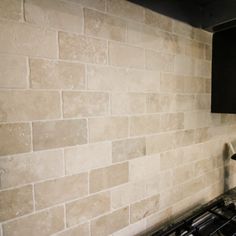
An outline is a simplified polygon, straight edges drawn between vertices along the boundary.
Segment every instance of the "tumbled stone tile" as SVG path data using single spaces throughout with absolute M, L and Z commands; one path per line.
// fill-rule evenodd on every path
M 124 44 L 114 43 L 115 42 L 110 42 L 109 45 L 109 62 L 111 65 L 120 66 L 126 67 L 139 68 L 143 69 L 145 66 L 145 56 L 144 49 L 131 46 L 128 46 Z
M 123 164 L 118 164 L 103 168 L 92 170 L 90 173 L 89 181 L 90 183 L 90 193 L 98 192 L 99 191 L 128 182 L 129 169 L 128 168 L 128 163 L 121 163 Z
M 82 119 L 80 120 L 63 120 L 43 122 L 37 122 L 33 123 L 33 144 L 34 150 L 39 150 L 55 148 L 59 147 L 70 146 L 87 143 L 87 124 L 86 120 Z
M 102 64 L 106 64 L 107 60 L 107 44 L 105 41 L 98 39 L 88 37 L 74 34 L 71 34 L 63 32 L 59 32 L 59 56 L 61 59 L 78 60 L 85 62 L 92 63 Z
M 92 220 L 91 225 L 91 232 L 93 236 L 105 236 L 111 234 L 116 231 L 123 228 L 129 224 L 129 208 L 127 207 L 118 210 L 94 220 Z
M 96 217 L 109 211 L 111 203 L 110 202 L 110 194 L 106 192 L 105 193 L 101 193 L 96 195 L 94 195 L 66 204 L 66 208 L 67 226 L 69 227 L 78 224 Z
M 28 85 L 27 78 L 27 58 L 22 56 L 10 55 L 1 54 L 0 57 L 0 69 L 1 73 L 0 80 L 0 87 L 3 88 L 27 88 L 27 83 Z
M 176 55 L 175 63 L 174 68 L 175 70 L 173 71 L 177 74 L 182 75 L 193 76 L 195 73 L 196 68 L 196 64 L 195 60 L 191 57 L 182 55 Z
M 145 199 L 139 202 L 132 204 L 130 208 L 130 214 L 131 220 L 130 218 L 131 223 L 133 223 L 140 220 L 145 217 L 150 215 L 158 211 L 159 209 L 159 204 L 160 196 L 158 195 Z
M 78 147 L 66 148 L 64 152 L 65 158 L 65 163 L 66 173 L 69 174 L 73 174 L 83 172 L 88 170 L 102 167 L 107 166 L 111 164 L 111 144 L 107 143 L 101 143 L 97 144 L 93 144 L 85 145 Z
M 63 207 L 59 207 L 53 208 L 49 210 L 39 212 L 29 216 L 15 220 L 3 225 L 3 232 L 5 236 L 23 236 L 27 235 L 36 236 L 40 235 L 41 236 L 48 236 L 53 234 L 64 229 L 64 216 Z
M 90 235 L 89 228 L 89 223 L 86 223 L 82 224 L 78 226 L 71 228 L 62 232 L 56 235 L 59 236 L 88 236 Z
M 91 8 L 97 9 L 103 11 L 105 11 L 105 7 L 106 3 L 104 2 L 107 0 L 69 0 L 74 2 L 80 4 L 83 6 L 85 6 Z
M 0 42 L 0 52 L 5 53 L 11 53 L 29 56 L 41 57 L 50 58 L 57 58 L 57 39 L 56 32 L 51 30 L 47 30 L 30 25 L 29 24 L 19 23 L 0 21 L 0 29 L 1 33 Z M 39 40 L 40 38 L 40 44 Z
M 29 91 L 1 91 L 0 96 L 0 101 L 1 105 L 0 112 L 0 121 L 4 122 L 9 121 L 13 122 L 14 121 L 25 121 L 38 120 L 60 118 L 60 96 L 58 92 L 40 91 L 33 91 L 27 90 Z
M 123 20 L 100 12 L 85 8 L 84 11 L 85 23 L 85 34 L 92 36 L 104 38 L 114 40 L 121 41 L 125 41 L 126 31 L 126 22 Z
M 63 165 L 63 155 L 61 150 L 56 150 L 54 151 L 45 151 L 18 155 L 6 157 L 0 159 L 0 165 L 3 172 L 1 175 L 1 188 L 6 188 L 16 186 L 21 184 L 25 184 L 50 178 L 62 176 L 64 172 Z
M 128 18 L 132 20 L 144 22 L 144 8 L 136 4 L 132 3 L 128 1 L 118 0 L 108 0 L 107 5 L 107 10 L 108 12 L 121 17 Z
M 24 3 L 25 18 L 26 22 L 33 23 L 44 27 L 48 27 L 62 30 L 75 32 L 82 33 L 83 21 L 83 15 L 82 8 L 78 5 L 68 1 L 64 2 L 60 0 L 56 1 L 38 0 L 26 0 Z
M 146 153 L 145 139 L 143 138 L 136 138 L 134 139 L 128 139 L 116 141 L 112 142 L 112 162 L 118 162 L 127 160 L 135 158 L 142 156 L 144 156 Z
M 77 175 L 69 176 L 40 183 L 36 184 L 35 185 L 35 196 L 36 208 L 39 209 L 45 208 L 56 204 L 77 198 L 87 195 L 88 191 L 88 177 L 87 173 Z
M 68 118 L 77 117 L 99 116 L 107 115 L 108 114 L 109 106 L 109 95 L 108 93 L 96 92 L 63 92 L 63 111 L 64 117 Z
M 33 211 L 33 198 L 32 185 L 28 186 L 11 190 L 7 190 L 3 191 L 0 192 L 0 200 L 1 198 L 0 205 L 0 221 L 3 221 L 15 218 L 29 213 Z
M 62 61 L 49 60 L 37 59 L 30 59 L 30 84 L 31 88 L 40 89 L 85 89 L 85 65 L 78 63 L 73 63 Z
M 13 124 L 1 124 L 0 127 L 0 155 L 8 155 L 18 153 L 29 152 L 31 149 L 31 134 L 30 125 L 26 123 L 15 123 Z
M 184 128 L 184 113 L 169 113 L 161 115 L 161 129 L 162 131 L 166 131 L 182 129 Z
M 11 20 L 16 20 L 18 21 L 22 19 L 23 17 L 22 5 L 22 1 L 20 0 L 14 0 L 8 1 L 10 0 L 1 0 L 0 5 L 0 16 L 1 18 L 5 18 Z
M 103 118 L 93 118 L 89 119 L 89 132 L 90 142 L 95 142 L 109 140 L 121 138 L 124 138 L 128 136 L 128 118 L 126 117 L 107 117 Z

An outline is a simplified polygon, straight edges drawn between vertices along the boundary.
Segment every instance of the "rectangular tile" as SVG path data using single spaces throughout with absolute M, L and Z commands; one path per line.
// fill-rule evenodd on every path
M 161 129 L 162 131 L 166 131 L 182 129 L 184 128 L 184 113 L 169 113 L 161 115 Z
M 112 161 L 113 163 L 127 160 L 143 156 L 146 154 L 146 150 L 145 139 L 143 138 L 137 138 L 133 139 L 128 139 L 116 141 L 112 142 Z
M 3 88 L 27 88 L 28 84 L 27 77 L 27 59 L 26 57 L 13 55 L 0 54 L 0 69 L 1 73 L 0 80 L 0 87 Z
M 114 40 L 121 41 L 125 41 L 126 33 L 126 22 L 120 18 L 119 18 L 96 11 L 89 9 L 85 8 L 84 10 L 84 14 L 85 34 L 92 36 L 104 38 Z
M 35 199 L 36 209 L 40 209 L 44 208 L 63 202 L 77 198 L 82 197 L 88 194 L 88 174 L 86 173 L 85 173 L 77 175 L 69 176 L 57 179 L 46 181 L 41 183 L 35 184 Z
M 78 63 L 73 63 L 62 61 L 49 60 L 37 59 L 30 59 L 30 84 L 31 88 L 40 89 L 85 89 L 85 65 Z
M 78 235 L 84 236 L 88 236 L 90 235 L 89 228 L 89 223 L 86 223 L 82 224 L 78 226 L 71 228 L 68 229 L 56 235 L 59 236 L 80 236 Z
M 144 51 L 143 49 L 131 46 L 128 46 L 124 44 L 114 43 L 115 42 L 110 42 L 109 45 L 109 62 L 111 65 L 136 68 L 141 68 L 143 69 L 145 65 L 145 56 Z
M 66 148 L 64 152 L 65 158 L 65 164 L 66 172 L 68 175 L 78 173 L 101 167 L 107 166 L 111 164 L 111 144 L 109 143 L 100 143 L 96 144 L 93 144 L 85 145 L 78 147 Z
M 63 207 L 59 207 L 53 208 L 49 210 L 47 210 L 27 216 L 28 217 L 21 218 L 3 225 L 3 232 L 5 236 L 23 236 L 27 235 L 36 236 L 40 235 L 41 236 L 48 236 L 60 231 L 63 230 L 64 226 L 64 216 Z
M 128 136 L 128 118 L 126 117 L 106 117 L 104 118 L 93 118 L 89 119 L 89 132 L 90 142 L 95 142 L 115 139 L 124 138 Z
M 66 204 L 66 210 L 67 226 L 70 227 L 74 225 L 79 224 L 83 222 L 91 219 L 110 211 L 110 204 L 111 206 L 110 199 L 110 194 L 107 192 L 103 193 L 101 193 L 94 195 Z
M 112 114 L 117 114 L 115 115 L 122 114 L 130 114 L 145 113 L 146 109 L 146 95 L 142 93 L 113 93 L 111 97 L 111 104 Z
M 151 134 L 160 132 L 160 115 L 144 115 L 142 116 L 134 116 L 130 117 L 130 135 L 133 136 Z
M 101 40 L 84 36 L 62 32 L 59 32 L 59 56 L 61 59 L 78 60 L 89 63 L 106 64 L 107 60 L 107 46 L 106 41 Z
M 5 53 L 11 53 L 24 55 L 29 56 L 41 57 L 50 58 L 57 58 L 57 39 L 56 32 L 51 30 L 47 30 L 33 26 L 28 24 L 0 21 L 0 29 L 1 33 L 0 42 L 0 52 Z M 40 39 L 40 44 L 38 43 L 38 39 Z
M 96 92 L 63 92 L 63 114 L 65 118 L 81 117 L 98 116 L 103 116 L 108 114 L 109 108 L 109 95 L 108 93 Z
M 127 207 L 118 210 L 94 220 L 92 220 L 91 225 L 91 234 L 94 236 L 104 236 L 109 235 L 116 231 L 117 231 L 122 228 L 123 228 L 129 224 L 129 208 Z
M 82 5 L 87 7 L 97 9 L 103 11 L 105 11 L 105 4 L 106 6 L 105 0 L 69 0 L 71 1 Z
M 1 0 L 0 5 L 0 14 L 1 18 L 5 18 L 11 20 L 15 20 L 20 21 L 23 17 L 22 5 L 22 1 L 20 0 L 11 0 L 13 1 L 5 0 Z
M 1 204 L 0 211 L 0 221 L 4 221 L 19 217 L 29 213 L 33 211 L 33 196 L 32 187 L 33 186 L 29 185 L 24 187 L 11 190 L 7 190 L 3 191 L 0 192 L 0 197 L 1 201 L 0 206 Z
M 1 109 L 0 110 L 1 115 L 0 122 L 10 122 L 39 120 L 60 118 L 60 96 L 58 92 L 46 91 L 34 91 L 28 90 L 26 91 L 1 91 L 0 96 Z
M 128 168 L 128 163 L 121 163 L 123 164 L 118 164 L 107 167 L 94 170 L 91 171 L 89 179 L 90 183 L 90 193 L 98 192 L 99 191 L 128 182 L 129 169 Z
M 3 155 L 7 155 L 19 153 L 29 152 L 31 149 L 31 132 L 30 125 L 26 123 L 15 123 L 13 124 L 0 124 L 0 156 Z
M 159 204 L 160 196 L 158 195 L 148 198 L 143 200 L 139 202 L 132 204 L 130 208 L 130 219 L 131 223 L 137 222 L 138 221 L 158 211 L 159 209 Z
M 87 124 L 86 120 L 82 119 L 76 120 L 63 120 L 43 122 L 37 122 L 33 123 L 33 144 L 34 150 L 39 150 L 55 148 L 67 146 L 72 146 L 87 143 Z
M 25 21 L 31 23 L 36 24 L 43 27 L 47 27 L 61 30 L 74 32 L 78 33 L 82 33 L 83 25 L 83 14 L 82 7 L 69 1 L 65 2 L 59 0 L 55 2 L 53 1 L 41 0 L 26 0 L 24 3 L 24 7 Z
M 46 151 L 38 152 L 5 157 L 0 159 L 0 167 L 4 170 L 1 176 L 1 188 L 6 188 L 29 183 L 42 180 L 49 178 L 58 177 L 64 175 L 63 160 L 63 155 L 61 150 Z

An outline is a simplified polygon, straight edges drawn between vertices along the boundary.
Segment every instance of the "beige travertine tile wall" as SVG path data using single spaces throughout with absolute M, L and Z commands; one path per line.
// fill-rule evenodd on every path
M 136 235 L 169 220 L 199 204 L 205 203 L 226 189 L 236 184 L 236 165 L 230 162 L 225 151 L 225 143 L 230 140 L 236 138 L 236 115 L 210 114 L 211 72 L 211 34 L 189 26 L 123 0 L 0 0 L 0 192 L 0 236 L 47 236 L 51 235 L 64 236 L 100 236 L 111 235 L 115 236 Z

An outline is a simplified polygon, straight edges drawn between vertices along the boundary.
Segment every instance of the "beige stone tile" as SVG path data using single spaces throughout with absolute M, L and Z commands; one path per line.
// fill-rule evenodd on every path
M 195 143 L 200 143 L 208 141 L 211 137 L 210 130 L 210 128 L 206 127 L 208 128 L 200 128 L 195 130 Z
M 187 93 L 205 93 L 206 91 L 206 79 L 202 78 L 191 77 L 187 76 L 186 78 L 185 76 L 184 83 L 184 92 Z
M 94 236 L 104 236 L 109 235 L 123 228 L 129 224 L 129 208 L 127 207 L 118 210 L 94 220 L 92 220 L 91 225 L 91 235 Z
M 126 67 L 139 68 L 143 69 L 145 65 L 145 54 L 144 49 L 117 43 L 111 42 L 109 42 L 109 62 L 111 65 L 120 66 Z
M 52 209 L 33 214 L 26 217 L 15 220 L 3 225 L 3 232 L 5 236 L 23 236 L 27 235 L 36 236 L 40 235 L 41 236 L 48 236 L 53 234 L 64 229 L 64 216 L 63 207 L 59 206 L 61 207 L 52 208 Z
M 6 188 L 29 183 L 42 180 L 49 178 L 57 177 L 62 176 L 64 172 L 63 165 L 63 155 L 61 150 L 56 150 L 54 151 L 45 151 L 19 155 L 6 157 L 0 159 L 0 165 L 3 172 L 1 175 L 1 188 Z
M 107 60 L 107 44 L 105 41 L 98 39 L 87 37 L 85 36 L 62 32 L 59 32 L 59 56 L 61 59 L 78 60 L 85 62 L 92 63 L 102 64 L 106 64 Z
M 58 92 L 40 91 L 33 91 L 27 90 L 29 91 L 1 91 L 0 96 L 0 102 L 1 106 L 0 113 L 0 122 L 10 122 L 38 120 L 60 118 L 60 96 Z
M 146 94 L 140 93 L 113 93 L 111 97 L 111 104 L 112 114 L 118 115 L 127 114 L 134 114 L 145 113 L 146 109 Z
M 170 151 L 163 153 L 160 154 L 160 167 L 161 171 L 164 170 L 171 169 L 178 166 L 182 165 L 184 159 L 183 158 L 184 154 L 184 150 L 182 149 L 175 149 L 177 150 Z
M 96 92 L 76 92 L 72 91 L 74 92 L 63 92 L 63 114 L 65 118 L 81 117 L 96 116 L 100 116 L 107 115 L 109 111 L 109 95 L 108 93 Z
M 129 163 L 121 163 L 123 164 L 118 164 L 107 167 L 94 170 L 91 171 L 90 174 L 89 178 L 90 192 L 91 193 L 97 192 L 115 186 L 128 182 L 129 169 L 128 164 Z
M 155 135 L 147 137 L 146 138 L 146 144 L 147 154 L 151 154 L 158 153 L 162 152 L 167 151 L 173 148 L 174 146 L 175 137 L 173 133 L 165 133 L 161 134 Z
M 0 69 L 1 73 L 0 80 L 0 87 L 3 88 L 26 88 L 27 86 L 27 59 L 26 57 L 13 55 L 0 54 Z
M 164 41 L 163 40 L 163 45 L 162 49 L 164 52 L 168 52 L 172 54 L 184 54 L 185 52 L 185 47 L 186 39 L 181 35 L 177 35 L 167 32 L 166 31 L 163 35 Z
M 47 30 L 30 25 L 22 23 L 16 23 L 12 22 L 0 21 L 0 29 L 1 33 L 0 42 L 0 53 L 11 53 L 24 55 L 29 56 L 43 57 L 50 58 L 55 58 L 57 55 L 57 46 L 56 33 L 55 31 Z M 40 45 L 38 40 L 38 39 L 40 39 Z
M 142 92 L 145 91 L 158 91 L 160 87 L 160 73 L 153 71 L 146 71 L 142 70 L 118 68 L 110 67 L 92 66 L 88 66 L 88 88 L 94 90 L 100 90 L 123 91 L 121 92 L 128 91 L 136 92 L 140 91 Z
M 87 197 L 87 198 L 82 199 L 66 204 L 66 210 L 67 226 L 70 227 L 73 225 L 79 224 L 83 222 L 91 219 L 110 211 L 111 206 L 110 193 L 106 192 L 105 193 L 101 193 Z
M 104 118 L 93 118 L 89 119 L 89 132 L 90 142 L 95 142 L 115 139 L 124 138 L 128 136 L 128 118 L 126 117 L 106 117 Z
M 196 95 L 195 100 L 196 98 L 196 102 L 195 106 L 197 110 L 210 110 L 211 104 L 211 95 L 207 94 L 202 94 L 200 95 Z
M 55 148 L 59 147 L 70 146 L 87 143 L 87 124 L 86 120 L 82 119 L 76 120 L 63 120 L 43 122 L 37 122 L 33 123 L 33 144 L 34 150 L 38 150 Z
M 172 112 L 177 111 L 177 102 L 176 95 L 174 94 L 160 94 L 159 99 L 159 111 L 164 112 Z M 155 108 L 155 100 L 154 98 L 153 101 L 151 96 L 150 103 L 150 112 L 152 112 L 156 110 L 158 110 L 156 106 Z M 155 94 L 154 97 L 155 98 Z
M 211 61 L 212 59 L 212 46 L 208 45 L 205 45 L 205 59 Z
M 176 74 L 183 75 L 191 76 L 195 75 L 195 71 L 197 71 L 196 66 L 196 62 L 192 57 L 188 56 L 180 55 L 176 55 L 175 60 L 174 67 L 174 71 Z
M 179 111 L 190 111 L 194 109 L 195 101 L 195 96 L 193 95 L 188 95 L 182 94 L 184 95 L 176 95 L 176 110 Z
M 140 221 L 139 221 L 133 224 L 131 224 L 124 228 L 112 234 L 112 236 L 125 236 L 136 235 L 140 235 L 140 232 L 144 232 L 144 231 L 146 228 L 146 220 L 142 220 Z
M 167 114 L 163 114 L 160 116 L 161 124 L 161 130 L 163 131 L 167 131 L 183 129 L 184 127 L 184 113 L 165 113 Z
M 187 129 L 197 128 L 201 128 L 209 126 L 210 122 L 210 113 L 206 111 L 197 111 L 195 112 L 186 112 L 184 116 L 184 127 Z
M 200 160 L 195 163 L 194 172 L 195 170 L 195 176 L 200 176 L 205 174 L 213 169 L 214 169 L 214 159 L 210 158 L 207 158 Z
M 147 69 L 160 71 L 167 72 L 173 72 L 174 68 L 174 66 L 175 56 L 170 54 L 160 52 L 156 52 L 151 50 L 146 50 L 146 67 Z
M 71 228 L 62 232 L 58 234 L 55 235 L 60 236 L 88 236 L 90 235 L 89 228 L 89 223 L 86 223 L 82 224 L 78 226 Z
M 128 139 L 116 141 L 112 142 L 112 162 L 118 162 L 136 158 L 142 156 L 143 156 L 146 154 L 146 150 L 145 139 L 143 138 L 135 138 L 133 139 Z
M 21 188 L 17 188 L 12 190 L 1 191 L 0 194 L 0 221 L 3 221 L 15 218 L 29 213 L 33 211 L 33 199 L 32 186 L 26 186 Z
M 69 0 L 71 1 L 82 5 L 87 7 L 97 9 L 103 11 L 105 11 L 105 7 L 106 3 L 104 2 L 107 0 Z
M 175 144 L 174 142 L 175 147 L 187 146 L 194 143 L 194 138 L 195 134 L 194 130 L 185 130 L 183 131 L 178 131 L 174 134 L 175 138 L 174 137 Z
M 102 167 L 107 166 L 112 163 L 111 162 L 111 144 L 109 143 L 101 143 L 97 144 L 93 144 L 85 145 L 78 147 L 74 147 L 65 149 L 64 153 L 65 157 L 65 163 L 66 173 L 70 175 L 71 174 L 79 173 L 81 172 L 88 171 L 88 170 Z
M 194 28 L 191 26 L 185 23 L 175 20 L 173 22 L 173 32 L 180 35 L 184 35 L 184 36 L 192 39 L 194 36 Z
M 160 131 L 160 115 L 145 115 L 141 116 L 134 116 L 130 117 L 130 135 L 133 136 L 141 135 L 150 134 L 156 133 Z
M 209 61 L 201 60 L 197 60 L 196 62 L 196 66 L 195 75 L 198 76 L 206 78 L 211 78 L 211 62 Z
M 170 221 L 172 212 L 171 206 L 170 208 L 167 208 L 167 209 L 157 213 L 152 214 L 151 216 L 147 217 L 147 221 L 146 225 L 147 229 L 154 229 L 158 228 L 166 223 Z
M 205 45 L 202 43 L 190 40 L 186 41 L 186 52 L 185 50 L 186 55 L 196 58 L 201 59 L 203 59 L 205 55 L 204 56 L 205 52 Z
M 82 33 L 83 25 L 83 13 L 82 8 L 78 5 L 68 1 L 64 2 L 60 0 L 56 1 L 38 0 L 26 0 L 24 3 L 24 10 L 25 18 L 26 22 L 33 23 L 39 25 L 43 27 L 47 27 L 66 31 L 70 31 L 80 33 Z
M 150 156 L 147 156 L 135 159 L 130 161 L 129 166 L 130 164 L 129 173 L 129 178 L 131 182 L 136 182 L 140 181 L 149 180 L 155 177 L 158 177 L 159 172 L 160 168 L 160 156 L 158 155 L 154 155 Z
M 167 73 L 161 73 L 160 87 L 160 91 L 164 93 L 180 93 L 184 92 L 184 90 L 185 80 L 183 76 L 180 76 Z
M 126 22 L 120 18 L 119 18 L 96 11 L 89 9 L 85 8 L 84 10 L 85 24 L 85 34 L 92 36 L 104 38 L 114 40 L 121 41 L 125 41 L 126 33 Z
M 146 9 L 145 10 L 145 24 L 162 29 L 162 30 L 171 31 L 172 31 L 172 24 L 173 26 L 172 19 L 170 18 L 153 11 Z
M 135 21 L 139 21 L 143 22 L 144 20 L 144 8 L 138 5 L 127 1 L 121 0 L 108 0 L 107 3 L 107 10 L 108 12 L 121 17 L 124 18 L 128 18 Z
M 88 174 L 86 173 L 82 173 L 82 174 L 64 177 L 62 178 L 46 181 L 41 183 L 35 184 L 35 200 L 36 208 L 39 209 L 45 208 L 56 204 L 77 198 L 82 197 L 88 194 Z
M 3 155 L 8 155 L 18 153 L 29 152 L 31 149 L 31 134 L 30 125 L 26 123 L 16 123 L 12 124 L 1 124 L 0 127 L 0 156 Z
M 173 170 L 173 181 L 174 185 L 177 185 L 187 181 L 194 177 L 195 175 L 194 165 L 191 162 L 190 164 L 182 165 L 181 166 L 174 169 Z
M 11 20 L 16 20 L 18 21 L 22 19 L 23 17 L 23 13 L 21 5 L 22 5 L 22 1 L 20 0 L 1 0 L 0 5 L 0 16 L 1 18 L 5 18 Z
M 131 205 L 130 210 L 130 219 L 131 223 L 133 223 L 142 219 L 158 211 L 159 210 L 159 206 L 160 196 L 158 195 L 145 199 Z
M 211 44 L 212 42 L 212 38 L 213 34 L 212 33 L 201 29 L 195 28 L 194 29 L 194 38 L 199 41 L 204 43 Z
M 119 187 L 112 190 L 111 194 L 112 204 L 112 208 L 115 209 L 119 208 L 124 207 L 136 201 L 138 201 L 146 197 L 146 185 L 139 181 L 140 182 L 128 183 L 127 185 L 123 185 Z
M 157 93 L 153 93 L 151 94 L 147 94 L 147 112 L 150 113 L 150 112 L 153 113 L 160 112 L 161 110 L 161 95 Z
M 30 84 L 31 88 L 42 89 L 85 89 L 85 65 L 78 63 L 72 63 L 61 61 L 50 60 L 34 59 L 30 59 Z

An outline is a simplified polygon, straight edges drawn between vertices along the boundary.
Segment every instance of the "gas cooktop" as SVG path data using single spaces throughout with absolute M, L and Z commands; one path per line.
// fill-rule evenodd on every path
M 219 199 L 213 202 L 202 208 L 197 212 L 190 216 L 174 224 L 173 224 L 166 228 L 157 231 L 150 234 L 152 236 L 236 236 L 236 211 L 234 203 L 227 205 L 223 199 Z

